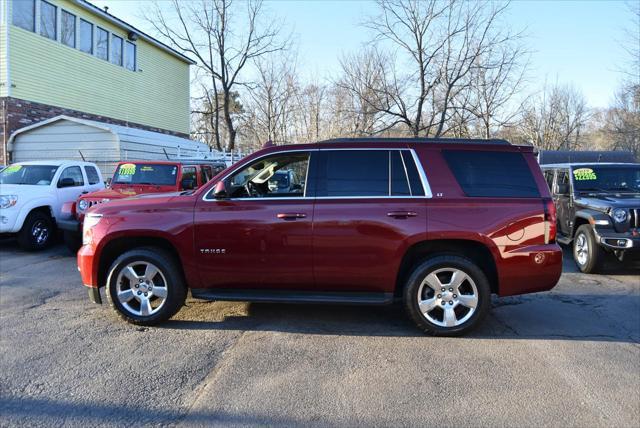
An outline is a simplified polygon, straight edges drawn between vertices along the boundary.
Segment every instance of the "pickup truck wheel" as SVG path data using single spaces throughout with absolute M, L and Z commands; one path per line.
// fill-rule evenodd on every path
M 470 260 L 459 256 L 435 256 L 425 261 L 415 268 L 405 286 L 403 298 L 406 311 L 416 324 L 426 333 L 437 336 L 455 336 L 464 334 L 476 327 L 489 311 L 491 294 L 489 283 L 486 276 L 480 268 Z
M 601 269 L 605 255 L 603 250 L 596 241 L 593 231 L 589 225 L 581 225 L 577 230 L 576 234 L 573 241 L 573 252 L 574 260 L 580 271 L 584 273 L 596 273 Z
M 54 235 L 54 227 L 50 216 L 40 211 L 34 211 L 29 214 L 25 220 L 23 225 L 17 236 L 18 245 L 24 250 L 29 251 L 36 251 L 46 248 L 52 240 Z
M 141 325 L 154 325 L 167 320 L 177 313 L 184 303 L 187 292 L 179 267 L 173 257 L 164 250 L 157 248 L 139 248 L 124 253 L 114 261 L 109 270 L 106 295 L 111 306 L 121 318 L 130 323 Z

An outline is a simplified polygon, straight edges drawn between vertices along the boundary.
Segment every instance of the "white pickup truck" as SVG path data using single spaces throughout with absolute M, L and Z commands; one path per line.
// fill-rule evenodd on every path
M 99 168 L 93 163 L 77 161 L 36 161 L 12 164 L 0 172 L 0 234 L 17 234 L 18 245 L 25 250 L 38 250 L 46 247 L 52 240 L 58 223 L 63 221 L 61 211 L 63 204 L 75 201 L 81 194 L 103 189 L 104 183 Z

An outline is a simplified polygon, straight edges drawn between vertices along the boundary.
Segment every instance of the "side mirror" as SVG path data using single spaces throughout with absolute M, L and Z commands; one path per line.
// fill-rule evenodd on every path
M 570 193 L 569 190 L 569 185 L 567 184 L 558 184 L 557 187 L 557 193 L 561 195 L 567 195 Z
M 62 178 L 64 179 L 59 180 L 57 187 L 60 188 L 71 187 L 75 186 L 75 182 L 73 178 L 68 177 Z
M 228 196 L 225 184 L 222 180 L 216 183 L 216 184 L 213 191 L 213 195 L 215 199 L 224 199 L 228 197 Z
M 195 184 L 196 184 L 194 179 L 184 178 L 181 182 L 181 186 L 183 190 L 191 190 L 195 188 L 196 187 Z

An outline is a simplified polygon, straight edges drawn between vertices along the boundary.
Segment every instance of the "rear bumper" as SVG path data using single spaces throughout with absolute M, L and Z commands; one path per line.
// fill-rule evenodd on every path
M 556 244 L 530 246 L 513 249 L 504 248 L 501 254 L 502 260 L 498 263 L 499 291 L 499 296 L 506 296 L 545 291 L 552 289 L 559 281 L 562 271 L 562 249 Z

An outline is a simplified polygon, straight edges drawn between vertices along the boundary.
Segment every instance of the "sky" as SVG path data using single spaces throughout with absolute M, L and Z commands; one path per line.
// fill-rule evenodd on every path
M 528 86 L 524 91 L 531 92 L 542 88 L 546 82 L 550 85 L 556 83 L 573 85 L 584 93 L 590 107 L 597 108 L 609 106 L 622 77 L 620 70 L 629 60 L 622 46 L 624 40 L 629 40 L 626 31 L 632 28 L 633 23 L 627 2 L 611 0 L 607 1 L 550 1 L 514 0 L 509 7 L 508 21 L 514 30 L 525 30 L 527 37 L 526 43 L 532 53 Z M 340 55 L 358 50 L 371 34 L 359 25 L 367 16 L 374 14 L 376 5 L 367 0 L 354 1 L 318 0 L 266 0 L 266 8 L 268 13 L 282 20 L 293 35 L 298 49 L 298 68 L 304 78 L 320 80 L 338 75 Z M 92 0 L 98 7 L 109 6 L 109 12 L 153 36 L 152 30 L 142 17 L 142 12 L 149 2 L 142 0 Z

